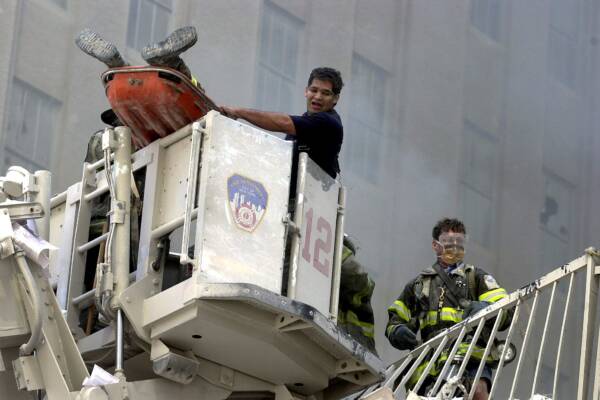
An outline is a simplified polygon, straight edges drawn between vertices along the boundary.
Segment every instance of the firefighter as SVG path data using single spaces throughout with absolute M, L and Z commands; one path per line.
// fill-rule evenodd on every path
M 417 334 L 420 330 L 421 339 L 425 342 L 443 330 L 452 326 L 492 304 L 507 296 L 506 290 L 498 285 L 494 277 L 481 269 L 464 263 L 466 232 L 464 224 L 456 219 L 444 218 L 436 224 L 432 232 L 432 248 L 438 260 L 431 266 L 425 269 L 414 279 L 407 284 L 398 298 L 388 309 L 388 322 L 385 333 L 392 346 L 401 350 L 412 350 L 418 345 Z M 486 364 L 476 389 L 474 400 L 487 399 L 491 387 L 492 371 L 490 366 Z M 468 380 L 474 377 L 483 353 L 484 342 L 478 342 L 465 373 L 469 385 L 474 384 Z M 438 360 L 418 393 L 424 395 L 436 379 L 449 352 L 445 350 Z M 407 389 L 413 388 L 429 362 L 425 360 L 407 382 Z M 510 323 L 511 315 L 506 313 L 499 329 L 505 330 Z M 458 354 L 466 354 L 469 342 L 461 343 Z
M 342 263 L 340 285 L 340 292 L 338 312 L 338 326 L 372 352 L 376 354 L 374 335 L 374 316 L 371 304 L 371 300 L 375 285 L 374 281 L 372 280 L 359 262 L 355 258 L 356 252 L 356 248 L 353 242 L 345 234 L 343 244 Z
M 296 144 L 294 154 L 296 159 L 299 152 L 307 152 L 310 158 L 334 179 L 340 171 L 338 159 L 343 139 L 343 126 L 339 115 L 334 108 L 338 101 L 343 85 L 341 74 L 338 70 L 328 67 L 320 67 L 312 70 L 304 94 L 306 101 L 306 112 L 301 115 L 288 115 L 288 114 L 225 106 L 221 107 L 221 113 L 226 116 L 235 119 L 241 118 L 263 129 L 287 134 L 289 139 L 296 139 Z

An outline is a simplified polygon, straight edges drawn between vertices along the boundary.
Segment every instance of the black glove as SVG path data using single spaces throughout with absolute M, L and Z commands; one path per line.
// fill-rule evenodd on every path
M 418 342 L 415 333 L 405 325 L 399 325 L 394 329 L 389 338 L 391 345 L 400 350 L 412 350 L 417 346 Z
M 483 301 L 471 301 L 469 305 L 465 308 L 463 318 L 467 319 L 466 318 L 471 316 L 475 314 L 490 305 L 490 303 Z

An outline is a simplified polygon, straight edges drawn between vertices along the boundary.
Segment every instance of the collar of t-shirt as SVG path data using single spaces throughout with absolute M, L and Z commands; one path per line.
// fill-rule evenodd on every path
M 339 115 L 335 109 L 330 109 L 332 110 L 325 111 L 321 111 L 314 113 L 310 113 L 307 111 L 302 114 L 302 116 L 306 116 L 313 115 L 317 114 L 322 113 L 333 116 L 338 116 L 339 118 Z
M 465 266 L 464 262 L 461 261 L 457 263 L 449 266 L 445 268 L 446 273 L 449 274 L 457 275 L 461 276 L 465 276 L 464 267 Z

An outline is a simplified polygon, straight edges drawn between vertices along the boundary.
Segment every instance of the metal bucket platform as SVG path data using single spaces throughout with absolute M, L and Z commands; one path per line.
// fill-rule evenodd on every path
M 302 394 L 310 394 L 326 388 L 332 379 L 337 378 L 362 386 L 378 381 L 383 378 L 385 366 L 379 358 L 339 329 L 336 324 L 312 307 L 279 295 L 251 284 L 219 283 L 195 283 L 193 277 L 146 300 L 143 307 L 143 326 L 149 331 L 151 339 L 159 339 L 166 344 L 184 351 L 192 350 L 195 355 L 266 381 L 285 385 Z

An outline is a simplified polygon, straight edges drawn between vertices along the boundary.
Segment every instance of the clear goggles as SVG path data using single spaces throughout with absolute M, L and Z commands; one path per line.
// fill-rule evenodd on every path
M 466 245 L 467 239 L 466 235 L 462 233 L 448 232 L 443 232 L 440 236 L 437 242 L 443 249 L 447 249 L 451 248 L 464 250 Z

